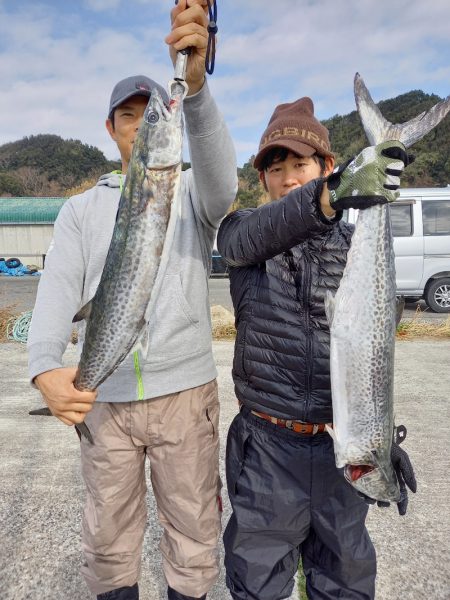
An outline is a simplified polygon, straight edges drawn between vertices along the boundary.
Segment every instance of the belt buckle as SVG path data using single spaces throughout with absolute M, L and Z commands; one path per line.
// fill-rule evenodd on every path
M 292 420 L 286 420 L 285 423 L 285 427 L 288 429 L 293 430 L 294 427 L 293 422 Z
M 301 421 L 295 421 L 293 427 L 294 431 L 297 433 L 304 435 L 308 434 L 308 424 Z

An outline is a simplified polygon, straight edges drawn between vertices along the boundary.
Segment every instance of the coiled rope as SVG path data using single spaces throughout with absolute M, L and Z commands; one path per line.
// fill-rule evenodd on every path
M 13 317 L 8 320 L 6 330 L 7 335 L 7 339 L 19 342 L 23 344 L 27 342 L 28 337 L 28 333 L 32 315 L 32 311 L 28 311 L 21 314 L 17 317 Z

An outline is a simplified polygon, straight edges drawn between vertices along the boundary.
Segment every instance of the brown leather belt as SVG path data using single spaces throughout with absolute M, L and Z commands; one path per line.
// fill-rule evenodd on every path
M 264 413 L 251 410 L 251 413 L 256 416 L 281 427 L 283 427 L 298 433 L 306 435 L 314 435 L 318 433 L 322 433 L 326 431 L 326 425 L 332 428 L 332 423 L 322 423 L 318 424 L 308 423 L 304 423 L 299 421 L 282 419 Z

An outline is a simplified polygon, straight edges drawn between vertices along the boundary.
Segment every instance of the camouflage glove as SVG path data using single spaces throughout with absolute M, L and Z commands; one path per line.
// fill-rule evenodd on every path
M 398 141 L 390 141 L 368 147 L 355 157 L 343 165 L 337 167 L 327 179 L 331 207 L 336 210 L 351 208 L 358 209 L 364 209 L 375 205 L 394 201 L 398 196 L 398 189 L 400 185 L 400 176 L 404 168 L 408 163 L 408 157 L 404 145 Z
M 405 426 L 401 425 L 395 429 L 394 435 L 394 439 L 391 450 L 391 456 L 392 464 L 396 474 L 400 490 L 400 499 L 397 505 L 398 511 L 401 516 L 406 514 L 408 502 L 408 495 L 406 485 L 414 493 L 416 493 L 417 485 L 413 468 L 408 455 L 400 446 L 406 436 L 407 431 Z M 376 501 L 379 507 L 387 507 L 391 504 L 389 502 L 377 501 L 364 495 L 359 493 L 366 503 L 374 505 Z

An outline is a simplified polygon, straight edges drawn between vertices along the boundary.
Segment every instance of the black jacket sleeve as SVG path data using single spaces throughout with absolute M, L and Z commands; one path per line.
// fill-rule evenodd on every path
M 331 228 L 341 215 L 332 220 L 326 218 L 320 209 L 320 198 L 324 183 L 324 179 L 316 179 L 303 186 L 293 190 L 283 198 L 253 209 L 238 210 L 228 215 L 221 224 L 218 235 L 218 250 L 227 263 L 233 267 L 240 267 L 263 262 L 295 246 L 310 237 L 326 231 Z

